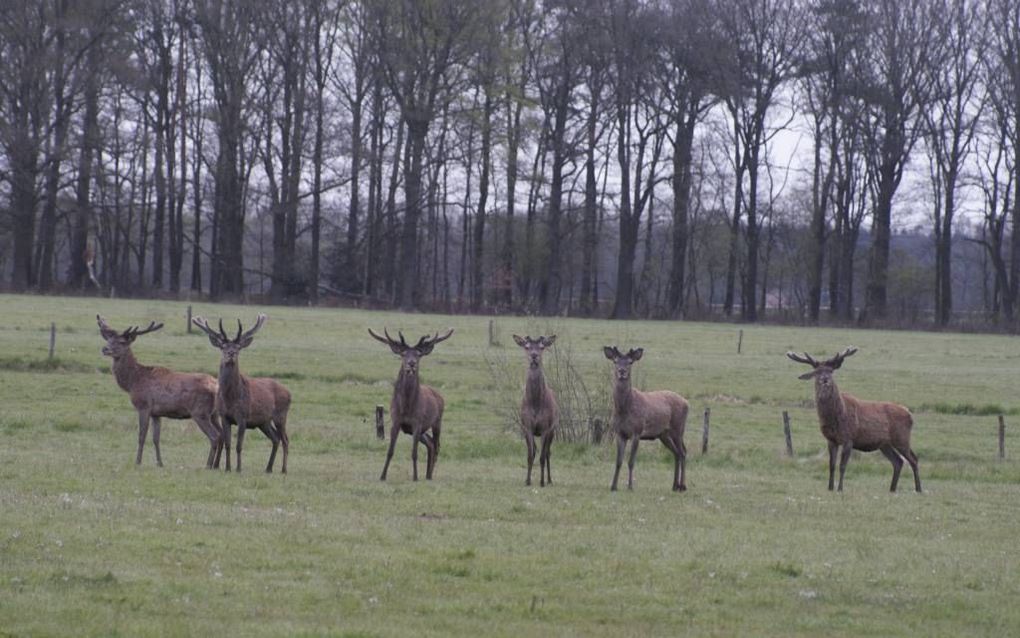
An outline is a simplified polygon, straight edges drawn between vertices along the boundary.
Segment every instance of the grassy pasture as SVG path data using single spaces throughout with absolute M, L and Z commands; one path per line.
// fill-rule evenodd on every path
M 552 455 L 554 487 L 524 487 L 525 446 L 496 414 L 496 393 L 485 364 L 488 318 L 269 307 L 270 320 L 240 362 L 247 374 L 273 374 L 292 390 L 290 475 L 264 475 L 269 443 L 255 430 L 247 435 L 243 475 L 204 471 L 206 441 L 192 422 L 163 421 L 164 469 L 156 468 L 150 441 L 140 467 L 133 466 L 137 418 L 109 371 L 93 316 L 100 311 L 114 327 L 164 320 L 163 331 L 139 338 L 134 351 L 141 362 L 215 373 L 219 357 L 202 335 L 185 331 L 186 303 L 3 296 L 0 347 L 0 635 L 281 635 L 693 635 L 697 636 L 1006 635 L 1020 632 L 1020 567 L 1015 541 L 1020 530 L 1019 343 L 1010 337 L 744 326 L 743 353 L 736 355 L 736 325 L 497 318 L 499 338 L 523 380 L 524 362 L 509 334 L 555 330 L 593 386 L 608 389 L 609 369 L 601 345 L 644 346 L 645 358 L 635 366 L 636 381 L 647 389 L 672 388 L 690 400 L 688 493 L 671 493 L 672 460 L 659 443 L 641 445 L 634 492 L 609 493 L 614 448 L 555 444 Z M 926 493 L 914 495 L 908 466 L 896 495 L 887 492 L 891 466 L 877 453 L 853 457 L 844 494 L 827 493 L 825 448 L 812 410 L 812 385 L 796 379 L 802 367 L 784 359 L 788 348 L 826 354 L 851 343 L 861 349 L 836 377 L 845 392 L 903 402 L 915 412 L 914 444 Z M 410 482 L 410 437 L 401 437 L 387 483 L 378 482 L 386 445 L 374 437 L 373 407 L 387 403 L 398 360 L 364 331 L 385 325 L 415 336 L 452 325 L 458 332 L 423 362 L 422 377 L 446 396 L 447 409 L 435 482 Z M 195 304 L 196 315 L 253 321 L 257 308 Z M 1007 461 L 996 460 L 995 413 L 1007 413 Z M 784 458 L 781 411 L 790 411 L 796 458 Z M 712 409 L 710 453 L 699 455 L 703 408 Z M 50 320 L 57 322 L 57 362 L 45 361 Z

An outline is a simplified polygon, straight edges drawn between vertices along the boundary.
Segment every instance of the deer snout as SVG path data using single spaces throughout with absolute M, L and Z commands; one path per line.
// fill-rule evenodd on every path
M 113 356 L 112 352 L 108 346 L 104 346 L 101 350 L 102 355 L 107 356 Z

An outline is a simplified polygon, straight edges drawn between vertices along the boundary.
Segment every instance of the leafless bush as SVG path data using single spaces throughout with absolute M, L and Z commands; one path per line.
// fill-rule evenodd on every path
M 564 326 L 548 325 L 544 327 L 529 324 L 527 333 L 536 334 L 558 334 L 559 338 L 554 346 L 546 352 L 544 366 L 546 381 L 556 394 L 560 418 L 556 436 L 560 441 L 598 444 L 605 440 L 609 424 L 610 410 L 609 377 L 601 360 L 593 357 L 590 364 L 582 364 L 583 358 L 575 356 L 571 342 L 565 330 L 556 330 Z M 525 361 L 516 348 L 492 347 L 486 349 L 484 356 L 494 392 L 494 400 L 501 415 L 506 429 L 517 431 L 520 427 L 520 409 L 526 370 Z

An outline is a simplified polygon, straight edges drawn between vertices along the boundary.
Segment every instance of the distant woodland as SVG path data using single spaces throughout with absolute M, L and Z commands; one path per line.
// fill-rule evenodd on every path
M 1 0 L 0 5 L 0 288 L 11 291 L 327 303 L 460 312 L 512 312 L 613 317 L 702 318 L 1017 328 L 1020 298 L 1020 1 L 1003 0 Z

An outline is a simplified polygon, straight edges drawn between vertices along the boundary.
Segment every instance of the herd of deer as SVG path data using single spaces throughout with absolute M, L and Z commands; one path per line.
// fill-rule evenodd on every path
M 222 452 L 226 449 L 226 470 L 230 472 L 230 426 L 238 425 L 236 470 L 240 473 L 242 448 L 246 429 L 258 428 L 273 444 L 266 471 L 272 472 L 279 445 L 283 446 L 282 472 L 286 473 L 289 448 L 286 421 L 291 399 L 288 389 L 272 378 L 250 378 L 239 371 L 238 356 L 264 324 L 267 316 L 260 313 L 254 326 L 244 332 L 241 322 L 233 339 L 224 331 L 222 319 L 215 330 L 201 316 L 192 319 L 221 353 L 218 378 L 203 374 L 174 372 L 167 368 L 139 365 L 130 348 L 137 337 L 163 328 L 153 321 L 145 330 L 135 326 L 118 333 L 97 315 L 100 332 L 106 343 L 102 353 L 113 358 L 112 372 L 119 386 L 128 393 L 140 419 L 136 464 L 140 464 L 151 420 L 157 465 L 161 466 L 160 418 L 193 419 L 211 443 L 206 468 L 219 468 Z M 904 458 L 912 469 L 916 491 L 921 492 L 917 458 L 909 445 L 913 419 L 907 408 L 893 403 L 864 401 L 838 390 L 832 375 L 857 348 L 850 347 L 828 360 L 818 361 L 807 354 L 786 353 L 790 359 L 814 368 L 799 378 L 815 381 L 815 401 L 822 433 L 829 444 L 829 490 L 833 490 L 837 453 L 840 461 L 838 491 L 842 491 L 846 467 L 852 450 L 881 451 L 894 466 L 890 490 L 895 492 Z M 611 487 L 615 492 L 628 441 L 631 445 L 628 463 L 628 488 L 633 489 L 633 473 L 639 441 L 658 439 L 675 456 L 673 491 L 686 491 L 684 430 L 689 408 L 687 400 L 670 390 L 644 392 L 631 387 L 631 367 L 644 356 L 642 347 L 622 353 L 614 346 L 606 346 L 603 353 L 613 364 L 613 426 L 617 442 L 616 465 Z M 368 333 L 402 359 L 392 397 L 390 438 L 381 480 L 385 480 L 400 431 L 412 435 L 412 479 L 418 480 L 418 443 L 426 446 L 426 480 L 432 479 L 439 452 L 444 400 L 437 390 L 419 382 L 420 360 L 454 332 L 423 336 L 411 346 L 400 332 L 396 341 L 385 329 L 382 336 L 369 329 Z M 543 353 L 554 344 L 557 336 L 512 336 L 526 354 L 528 366 L 520 416 L 522 433 L 527 447 L 527 485 L 531 484 L 533 466 L 539 440 L 540 485 L 552 484 L 550 452 L 559 417 L 556 395 L 546 382 L 542 366 Z

